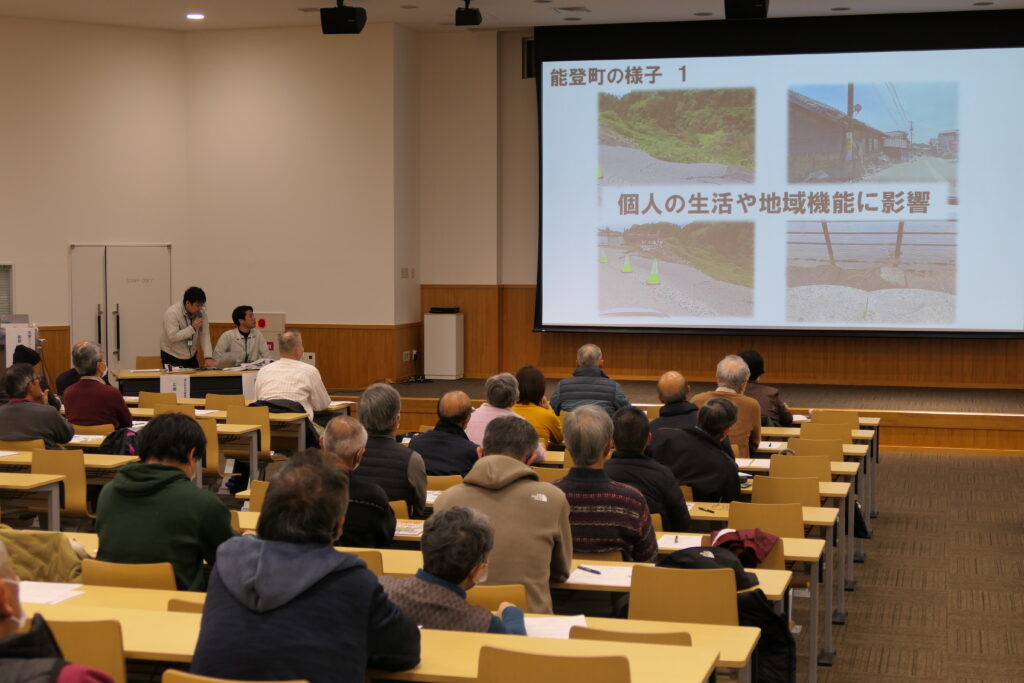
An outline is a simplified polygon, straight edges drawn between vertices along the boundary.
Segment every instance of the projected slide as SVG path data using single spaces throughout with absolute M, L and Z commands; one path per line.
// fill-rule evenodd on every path
M 1024 72 L 1024 49 L 973 50 L 545 63 L 541 74 L 542 156 L 542 322 L 545 326 L 1024 332 L 1024 197 L 1024 128 L 1019 122 L 1024 106 L 1024 80 L 1005 76 Z

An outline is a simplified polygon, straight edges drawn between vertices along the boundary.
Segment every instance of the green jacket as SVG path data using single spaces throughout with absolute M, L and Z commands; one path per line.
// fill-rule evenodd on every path
M 236 534 L 230 525 L 230 513 L 216 495 L 195 485 L 180 468 L 160 464 L 132 463 L 123 467 L 113 480 L 103 488 L 99 498 L 96 523 L 99 536 L 98 560 L 125 563 L 139 563 L 172 562 L 178 589 L 201 591 L 205 589 L 203 561 L 214 564 L 217 547 L 224 541 Z

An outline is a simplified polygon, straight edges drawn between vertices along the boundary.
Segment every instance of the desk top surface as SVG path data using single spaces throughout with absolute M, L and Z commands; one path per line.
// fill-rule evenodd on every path
M 138 456 L 126 455 L 97 454 L 85 452 L 84 457 L 84 464 L 87 469 L 117 469 L 128 463 L 138 461 Z M 31 466 L 33 454 L 31 451 L 20 451 L 11 456 L 0 456 L 0 466 L 6 465 Z
M 0 489 L 11 490 L 32 490 L 63 481 L 66 475 L 37 474 L 17 472 L 0 472 Z

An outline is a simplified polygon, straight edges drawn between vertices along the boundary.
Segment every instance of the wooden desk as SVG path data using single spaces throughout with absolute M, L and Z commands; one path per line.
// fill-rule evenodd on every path
M 90 470 L 116 470 L 128 463 L 138 461 L 138 456 L 128 455 L 115 455 L 90 453 L 86 452 L 84 456 L 85 469 Z M 33 453 L 29 451 L 20 451 L 14 455 L 0 457 L 0 466 L 31 467 Z
M 770 470 L 770 458 L 759 457 L 761 458 L 737 459 L 737 466 L 742 471 L 761 474 L 767 474 Z M 855 461 L 832 461 L 830 464 L 831 474 L 836 477 L 852 478 L 856 476 L 861 466 L 859 462 Z
M 269 412 L 269 420 L 272 431 L 276 431 L 283 427 L 295 427 L 297 434 L 297 450 L 303 450 L 306 446 L 306 432 L 304 426 L 304 420 L 308 417 L 306 413 L 279 413 Z M 207 418 L 223 422 L 227 419 L 227 411 L 221 410 L 206 410 L 202 408 L 196 408 L 196 418 Z M 134 420 L 148 420 L 153 418 L 155 410 L 151 408 L 130 407 L 129 410 Z M 336 411 L 344 410 L 343 406 Z M 183 402 L 186 399 L 178 399 Z
M 30 493 L 48 493 L 48 531 L 60 531 L 61 526 L 60 517 L 61 510 L 59 492 L 59 484 L 65 479 L 64 475 L 35 474 L 16 472 L 0 472 L 0 497 L 13 497 L 4 495 L 5 491 L 18 496 Z

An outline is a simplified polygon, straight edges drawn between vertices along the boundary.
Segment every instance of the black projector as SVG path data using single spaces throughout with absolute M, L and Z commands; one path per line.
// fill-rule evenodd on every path
M 769 0 L 725 0 L 725 14 L 727 20 L 736 19 L 766 19 L 768 10 Z
M 339 6 L 334 8 L 320 8 L 322 34 L 359 34 L 364 27 L 367 19 L 366 8 L 358 7 Z
M 482 16 L 479 8 L 456 8 L 455 21 L 456 26 L 479 26 L 482 22 Z

